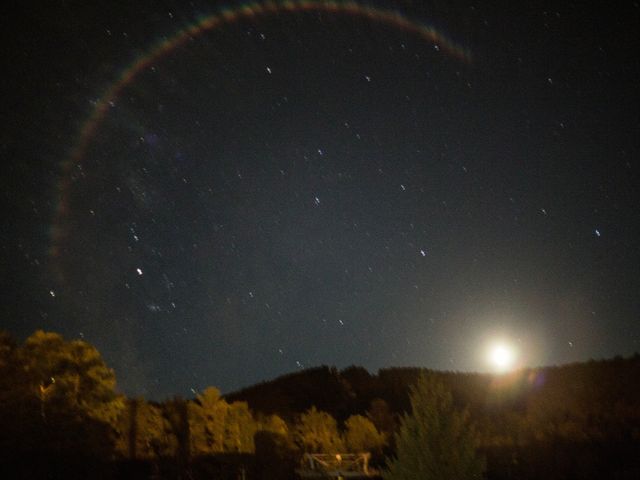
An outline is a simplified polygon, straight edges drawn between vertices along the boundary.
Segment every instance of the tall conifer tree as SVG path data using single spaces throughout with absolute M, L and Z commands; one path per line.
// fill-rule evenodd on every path
M 485 460 L 476 452 L 476 441 L 473 428 L 469 421 L 467 412 L 459 412 L 454 409 L 451 394 L 435 377 L 422 374 L 410 394 L 412 413 L 404 415 L 401 421 L 400 429 L 395 438 L 396 444 L 396 457 L 387 460 L 388 469 L 383 474 L 384 480 L 453 480 L 482 479 L 485 468 Z

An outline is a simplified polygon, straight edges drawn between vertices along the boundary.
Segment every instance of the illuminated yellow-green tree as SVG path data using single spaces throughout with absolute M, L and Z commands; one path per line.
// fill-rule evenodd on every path
M 336 420 L 328 413 L 322 411 L 318 411 L 315 407 L 312 407 L 301 415 L 298 423 L 295 428 L 295 440 L 298 445 L 303 451 L 311 453 L 338 453 L 344 450 L 343 443 L 337 428 Z
M 107 366 L 96 348 L 82 340 L 67 341 L 60 334 L 41 331 L 36 331 L 21 345 L 17 345 L 5 333 L 0 340 L 0 391 L 0 422 L 3 426 L 0 438 L 0 446 L 4 450 L 32 450 L 35 444 L 41 452 L 62 451 L 73 452 L 77 455 L 111 455 L 118 431 L 117 422 L 125 407 L 124 397 L 115 392 L 115 373 Z
M 245 402 L 234 402 L 230 404 L 221 397 L 219 390 L 214 387 L 209 387 L 196 397 L 195 402 L 189 402 L 189 419 L 191 434 L 191 450 L 194 455 L 212 454 L 225 452 L 229 453 L 233 452 L 252 453 L 254 449 L 253 438 L 258 426 L 254 420 L 251 412 Z
M 459 412 L 454 409 L 450 392 L 437 380 L 432 376 L 422 375 L 411 390 L 410 396 L 412 411 L 401 419 L 400 429 L 396 436 L 396 456 L 387 460 L 387 469 L 383 474 L 384 480 L 452 480 L 482 479 L 485 469 L 485 460 L 476 452 L 476 440 L 474 430 L 469 421 L 467 412 Z
M 232 402 L 229 406 L 225 427 L 225 452 L 236 453 L 252 453 L 255 451 L 254 442 L 254 435 L 257 430 L 257 424 L 254 420 L 251 412 L 246 402 Z
M 189 420 L 191 424 L 191 450 L 194 455 L 210 454 L 219 453 L 224 451 L 225 436 L 225 427 L 226 419 L 229 408 L 228 403 L 222 399 L 219 390 L 214 387 L 209 387 L 196 397 L 195 402 L 189 402 Z
M 170 424 L 163 414 L 162 406 L 148 402 L 142 399 L 130 399 L 126 410 L 119 420 L 118 427 L 119 436 L 116 445 L 119 454 L 132 459 L 144 459 L 148 460 L 174 456 L 177 450 L 177 441 Z
M 78 412 L 103 422 L 113 424 L 124 408 L 124 399 L 116 394 L 115 389 L 116 379 L 113 370 L 107 367 L 98 350 L 90 344 L 81 340 L 65 341 L 61 335 L 39 330 L 27 338 L 19 353 L 27 383 L 32 394 L 38 398 L 41 406 L 41 415 L 46 418 L 48 405 L 55 406 Z
M 381 450 L 385 444 L 385 435 L 378 431 L 372 421 L 365 417 L 358 415 L 353 415 L 345 421 L 344 441 L 346 449 L 350 452 L 377 452 Z
M 258 423 L 259 427 L 258 428 L 259 430 L 276 434 L 281 435 L 286 437 L 289 433 L 289 429 L 287 424 L 282 418 L 274 414 L 261 418 Z

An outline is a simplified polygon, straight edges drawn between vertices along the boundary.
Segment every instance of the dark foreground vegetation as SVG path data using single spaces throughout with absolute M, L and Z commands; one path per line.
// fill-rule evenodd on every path
M 500 376 L 429 371 L 428 381 L 418 380 L 424 370 L 409 368 L 380 370 L 376 376 L 357 366 L 340 371 L 326 366 L 299 372 L 222 397 L 213 386 L 192 399 L 176 398 L 159 403 L 139 398 L 127 398 L 116 391 L 115 376 L 92 345 L 80 340 L 66 341 L 60 335 L 38 331 L 20 345 L 7 334 L 0 334 L 0 478 L 95 478 L 292 479 L 303 452 L 371 452 L 373 468 L 388 469 L 386 478 L 410 478 L 403 469 L 413 471 L 414 444 L 431 455 L 438 449 L 458 454 L 468 447 L 466 463 L 490 480 L 515 479 L 640 479 L 640 356 L 520 371 Z

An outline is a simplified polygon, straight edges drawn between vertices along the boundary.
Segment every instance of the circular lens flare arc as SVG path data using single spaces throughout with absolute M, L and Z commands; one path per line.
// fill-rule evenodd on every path
M 68 190 L 72 183 L 71 169 L 82 160 L 94 136 L 108 112 L 125 88 L 132 83 L 138 74 L 191 39 L 205 32 L 246 19 L 290 12 L 311 12 L 315 11 L 349 15 L 389 25 L 395 28 L 415 34 L 428 41 L 436 43 L 442 50 L 465 62 L 470 62 L 470 54 L 466 49 L 452 41 L 433 27 L 413 21 L 398 11 L 383 9 L 352 1 L 343 2 L 333 1 L 315 1 L 303 0 L 297 1 L 254 3 L 246 4 L 234 9 L 226 9 L 210 15 L 200 17 L 197 21 L 161 42 L 127 66 L 96 103 L 91 113 L 83 125 L 69 156 L 62 164 L 60 179 L 57 186 L 57 202 L 52 223 L 49 253 L 51 257 L 58 257 L 65 239 L 64 221 L 69 214 L 69 205 Z

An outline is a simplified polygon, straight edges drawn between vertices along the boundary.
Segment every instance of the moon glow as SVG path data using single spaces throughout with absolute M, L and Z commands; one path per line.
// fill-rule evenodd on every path
M 517 356 L 516 350 L 510 345 L 504 342 L 500 342 L 492 345 L 489 349 L 488 360 L 494 371 L 498 373 L 503 373 L 509 371 L 514 367 Z

